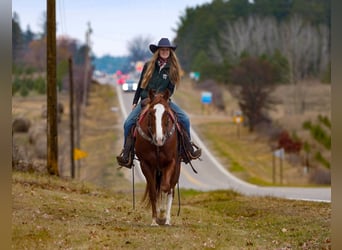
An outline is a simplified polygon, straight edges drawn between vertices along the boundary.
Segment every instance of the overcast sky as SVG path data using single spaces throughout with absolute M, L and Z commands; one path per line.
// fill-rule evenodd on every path
M 171 41 L 175 36 L 174 30 L 178 27 L 180 16 L 184 15 L 186 7 L 193 7 L 211 2 L 211 0 L 105 0 L 56 0 L 56 10 L 57 36 L 62 35 L 67 35 L 78 40 L 82 43 L 85 43 L 85 35 L 87 28 L 87 24 L 89 21 L 93 32 L 91 35 L 92 49 L 96 56 L 102 56 L 106 54 L 117 56 L 127 55 L 127 42 L 138 36 L 151 37 L 153 42 L 156 44 L 161 37 L 168 37 Z M 44 10 L 46 13 L 46 0 L 12 0 L 12 12 L 16 12 L 19 15 L 20 25 L 24 32 L 29 24 L 31 29 L 35 33 L 42 31 L 42 23 Z

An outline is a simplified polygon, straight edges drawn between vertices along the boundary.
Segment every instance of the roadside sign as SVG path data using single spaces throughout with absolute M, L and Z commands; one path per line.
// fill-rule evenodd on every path
M 81 150 L 76 148 L 74 148 L 74 159 L 77 160 L 84 158 L 88 156 L 87 152 Z
M 280 149 L 274 151 L 274 156 L 281 159 L 284 159 L 285 155 L 285 153 L 284 148 L 280 148 Z
M 190 78 L 196 80 L 194 81 L 198 81 L 200 78 L 200 72 L 190 72 L 189 74 Z
M 202 91 L 201 98 L 201 102 L 204 104 L 210 104 L 212 101 L 212 94 L 213 93 L 209 92 L 204 91 L 203 93 Z
M 234 123 L 239 124 L 243 122 L 243 117 L 241 116 L 234 116 L 233 119 Z

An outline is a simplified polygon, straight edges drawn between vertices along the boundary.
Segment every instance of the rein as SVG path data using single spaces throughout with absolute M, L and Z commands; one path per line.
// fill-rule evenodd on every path
M 138 132 L 144 139 L 157 146 L 155 137 L 153 134 L 152 129 L 150 123 L 150 113 L 148 113 L 148 134 L 146 134 L 140 125 L 142 119 L 139 119 L 136 126 Z M 169 111 L 168 112 L 168 121 L 172 120 L 173 121 L 171 129 L 166 132 L 163 138 L 164 143 L 168 138 L 172 136 L 176 129 L 176 123 L 174 119 L 174 116 L 171 115 Z M 147 113 L 146 111 L 145 113 Z M 171 120 L 170 118 L 171 116 Z

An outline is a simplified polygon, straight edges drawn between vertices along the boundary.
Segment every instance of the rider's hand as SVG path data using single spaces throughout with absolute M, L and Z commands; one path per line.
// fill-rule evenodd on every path
M 136 106 L 136 104 L 133 104 L 132 107 L 132 111 Z

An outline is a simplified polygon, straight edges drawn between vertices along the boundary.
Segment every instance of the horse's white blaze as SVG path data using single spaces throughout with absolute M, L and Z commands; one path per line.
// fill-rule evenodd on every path
M 163 136 L 162 121 L 162 117 L 165 110 L 164 106 L 161 104 L 156 104 L 154 107 L 154 108 L 156 111 L 155 117 L 156 119 L 156 141 L 159 146 L 162 146 L 163 144 Z

